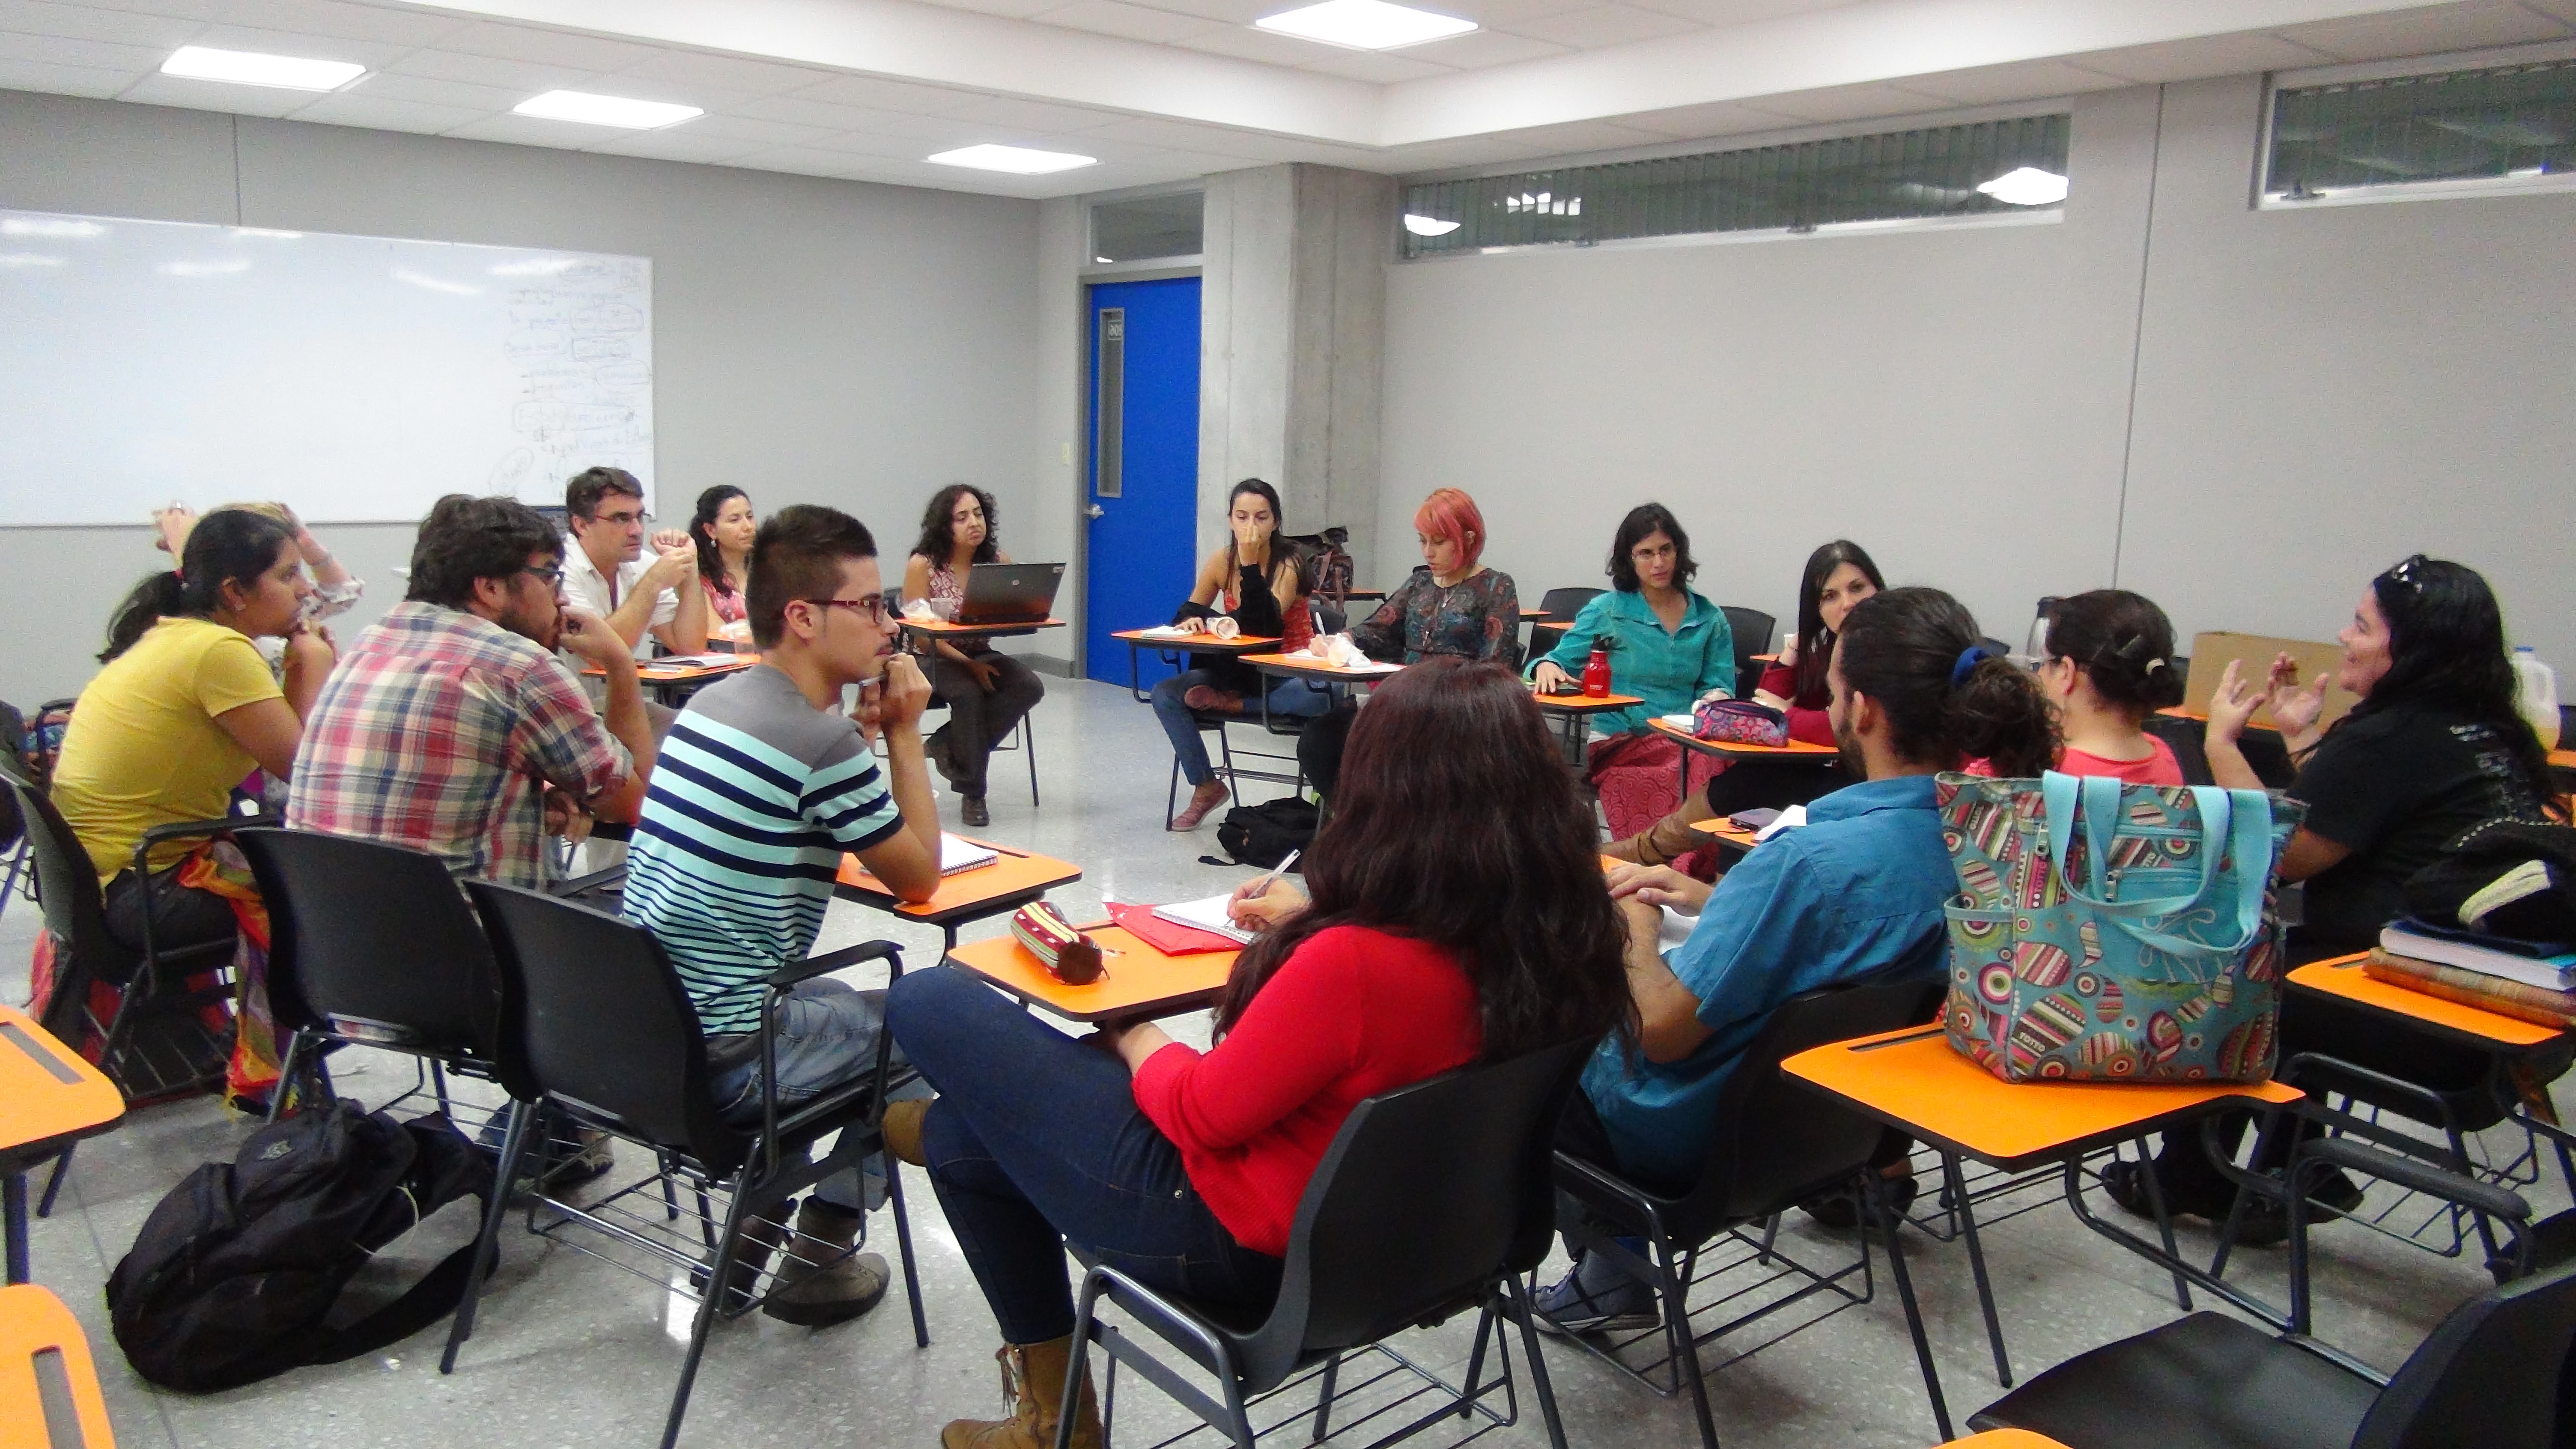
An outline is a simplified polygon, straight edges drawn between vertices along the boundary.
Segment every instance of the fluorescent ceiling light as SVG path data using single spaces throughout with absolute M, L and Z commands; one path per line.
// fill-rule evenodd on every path
M 0 236 L 56 238 L 94 238 L 105 234 L 107 229 L 98 222 L 74 218 L 33 216 L 0 218 Z
M 193 45 L 180 48 L 164 61 L 160 72 L 177 77 L 313 91 L 336 91 L 367 73 L 363 64 L 218 49 Z
M 1321 3 L 1257 19 L 1254 23 L 1259 28 L 1334 45 L 1367 50 L 1391 49 L 1467 33 L 1479 29 L 1474 21 L 1375 0 L 1325 0 Z
M 1427 216 L 1407 213 L 1403 218 L 1404 229 L 1414 235 L 1429 237 L 1445 235 L 1458 229 L 1463 224 L 1458 221 L 1445 221 Z
M 2007 204 L 2019 206 L 2041 206 L 2065 201 L 2069 191 L 2068 177 L 2025 165 L 1980 185 L 1975 189 Z
M 526 116 L 631 129 L 655 129 L 677 124 L 705 114 L 703 109 L 685 105 L 632 99 L 558 89 L 531 98 L 513 107 L 513 113 Z
M 978 144 L 931 155 L 925 159 L 931 163 L 1020 174 L 1046 174 L 1096 164 L 1096 157 L 999 144 Z

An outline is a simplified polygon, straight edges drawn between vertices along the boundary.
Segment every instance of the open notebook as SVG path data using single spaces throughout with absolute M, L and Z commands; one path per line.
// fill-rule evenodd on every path
M 991 848 L 973 843 L 943 831 L 941 869 L 942 876 L 953 875 L 995 863 L 999 858 L 999 852 Z
M 1219 895 L 1203 899 L 1154 907 L 1153 915 L 1161 919 L 1211 933 L 1246 945 L 1253 939 L 1252 934 L 1235 927 L 1229 919 L 1227 911 L 1230 895 Z

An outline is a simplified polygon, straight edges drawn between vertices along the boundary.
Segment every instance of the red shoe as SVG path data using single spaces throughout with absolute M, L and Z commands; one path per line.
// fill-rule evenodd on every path
M 1188 806 L 1170 822 L 1168 829 L 1175 831 L 1189 831 L 1198 827 L 1212 809 L 1229 799 L 1230 792 L 1226 784 L 1212 779 L 1195 787 Z
M 1240 694 L 1206 685 L 1191 686 L 1184 694 L 1184 703 L 1187 708 L 1196 711 L 1235 715 L 1242 714 L 1244 707 L 1244 698 Z

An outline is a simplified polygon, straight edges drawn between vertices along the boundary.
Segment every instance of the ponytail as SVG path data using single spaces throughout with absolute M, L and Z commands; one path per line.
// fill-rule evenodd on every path
M 2125 590 L 2094 590 L 2057 601 L 2049 615 L 2047 646 L 2050 657 L 2068 659 L 2085 670 L 2095 691 L 2105 703 L 2141 722 L 2151 712 L 2180 704 L 2184 693 L 2182 677 L 2172 658 L 2176 640 L 2170 621 L 2160 608 L 2143 596 Z
M 1883 591 L 1853 606 L 1843 622 L 1833 659 L 1850 691 L 1870 697 L 1887 713 L 1895 752 L 1910 763 L 1954 770 L 1965 757 L 1986 758 L 2000 777 L 2034 777 L 2053 766 L 2058 748 L 2057 724 L 2044 696 L 2025 670 L 1984 647 L 1980 630 L 1970 613 L 1948 594 L 1931 588 L 1907 587 Z
M 282 550 L 292 542 L 292 530 L 275 518 L 249 508 L 230 506 L 206 514 L 187 537 L 180 568 L 144 578 L 120 605 L 110 624 L 105 650 L 97 657 L 103 665 L 126 652 L 163 618 L 174 616 L 207 617 L 224 604 L 223 584 L 235 583 L 247 590 L 255 587 L 260 576 L 278 563 Z
M 180 572 L 173 570 L 147 576 L 133 588 L 112 617 L 104 650 L 97 657 L 101 665 L 110 662 L 127 651 L 164 616 L 181 613 L 184 588 Z

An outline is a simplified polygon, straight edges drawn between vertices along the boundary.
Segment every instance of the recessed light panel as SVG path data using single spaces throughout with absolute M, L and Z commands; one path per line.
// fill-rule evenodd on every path
M 526 116 L 630 129 L 655 129 L 677 124 L 705 114 L 701 108 L 672 103 L 655 102 L 558 89 L 533 97 L 513 107 L 513 113 Z
M 1325 0 L 1321 3 L 1257 19 L 1258 28 L 1340 46 L 1366 50 L 1385 50 L 1468 33 L 1480 28 L 1474 21 L 1375 0 Z
M 184 46 L 167 58 L 160 69 L 164 74 L 186 78 L 322 92 L 337 90 L 367 73 L 363 64 L 191 46 Z
M 1020 174 L 1045 174 L 1096 164 L 1096 158 L 1076 154 L 997 144 L 981 144 L 946 151 L 924 158 L 931 163 Z
M 2019 206 L 2042 206 L 2063 202 L 2069 194 L 2069 180 L 2066 176 L 2025 165 L 1979 185 L 1976 190 L 2007 204 Z
M 1444 220 L 1424 215 L 1408 213 L 1403 216 L 1403 225 L 1406 231 L 1416 236 L 1433 237 L 1444 235 L 1459 229 L 1461 222 L 1452 220 Z

